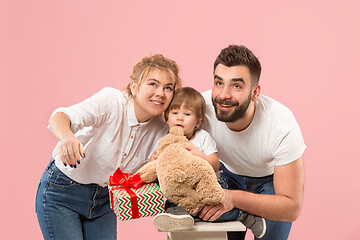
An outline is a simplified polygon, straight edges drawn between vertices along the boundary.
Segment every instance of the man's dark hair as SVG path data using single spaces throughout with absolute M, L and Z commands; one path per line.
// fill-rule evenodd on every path
M 252 80 L 252 84 L 254 85 L 258 84 L 261 72 L 261 65 L 257 57 L 246 47 L 242 45 L 229 45 L 228 47 L 223 49 L 216 59 L 214 63 L 214 73 L 218 64 L 222 64 L 228 67 L 239 66 L 245 66 L 249 69 L 251 76 Z

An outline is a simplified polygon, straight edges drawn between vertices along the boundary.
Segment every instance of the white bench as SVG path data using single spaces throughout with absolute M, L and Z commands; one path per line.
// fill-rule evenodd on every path
M 191 230 L 174 232 L 168 232 L 166 240 L 227 240 L 227 231 L 246 231 L 246 227 L 242 223 L 238 221 L 231 221 L 229 222 L 221 222 L 217 223 L 205 222 L 195 222 L 194 226 Z

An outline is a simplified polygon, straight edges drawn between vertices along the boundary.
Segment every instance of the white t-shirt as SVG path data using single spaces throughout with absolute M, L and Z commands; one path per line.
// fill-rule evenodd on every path
M 199 129 L 199 130 L 195 132 L 195 136 L 190 142 L 195 145 L 195 147 L 205 154 L 207 156 L 213 153 L 216 153 L 217 151 L 216 144 L 214 140 L 212 138 L 209 133 L 202 129 Z
M 274 173 L 274 166 L 284 165 L 296 160 L 302 155 L 306 147 L 298 124 L 290 110 L 280 103 L 264 95 L 260 95 L 256 105 L 255 115 L 251 123 L 245 130 L 238 132 L 233 131 L 228 128 L 225 123 L 217 120 L 211 98 L 211 90 L 203 92 L 207 107 L 206 119 L 202 127 L 209 132 L 215 141 L 217 146 L 219 159 L 232 172 L 239 175 L 254 177 L 260 177 L 270 175 Z
M 53 152 L 53 156 L 56 166 L 66 175 L 72 179 L 80 183 L 85 184 L 95 183 L 103 187 L 107 185 L 109 177 L 113 174 L 118 167 L 124 172 L 129 173 L 134 173 L 147 162 L 149 157 L 156 147 L 155 143 L 167 133 L 168 129 L 162 116 L 155 117 L 144 123 L 139 123 L 135 115 L 133 98 L 128 98 L 128 94 L 113 88 L 106 87 L 91 97 L 79 103 L 69 107 L 56 109 L 52 115 L 58 112 L 63 112 L 70 118 L 71 124 L 71 129 L 84 147 L 86 156 L 76 168 L 65 167 L 60 158 L 59 142 Z

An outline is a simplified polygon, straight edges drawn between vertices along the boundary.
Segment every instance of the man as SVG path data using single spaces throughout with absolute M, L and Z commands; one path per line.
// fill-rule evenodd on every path
M 266 219 L 266 233 L 262 239 L 287 239 L 290 231 L 292 221 L 296 220 L 301 211 L 303 198 L 304 173 L 302 156 L 305 146 L 300 129 L 291 111 L 278 102 L 268 97 L 261 95 L 259 81 L 261 70 L 260 62 L 252 52 L 244 46 L 231 45 L 221 51 L 214 64 L 214 85 L 212 90 L 202 93 L 207 103 L 207 113 L 203 128 L 208 131 L 215 140 L 217 145 L 219 158 L 222 162 L 220 169 L 222 185 L 227 187 L 225 200 L 220 204 L 213 206 L 205 206 L 198 216 L 204 220 L 214 221 L 224 213 L 236 208 L 246 212 L 239 218 L 248 228 L 257 221 L 256 217 L 248 218 L 247 213 L 260 216 Z M 241 239 L 246 235 L 242 233 L 228 233 L 228 239 Z
M 204 206 L 198 217 L 206 221 L 216 221 L 239 220 L 254 233 L 255 238 L 278 240 L 287 239 L 293 222 L 299 216 L 302 206 L 303 196 L 304 174 L 302 156 L 305 146 L 299 126 L 290 110 L 275 100 L 260 94 L 259 80 L 261 72 L 261 64 L 254 54 L 244 46 L 231 45 L 221 51 L 214 64 L 214 87 L 203 94 L 207 104 L 206 119 L 202 126 L 216 141 L 220 163 L 220 183 L 225 190 L 225 199 L 221 204 Z M 159 229 L 182 230 L 192 227 L 193 220 L 187 212 L 178 207 L 170 207 L 165 213 L 154 218 L 154 224 Z M 246 234 L 242 232 L 228 232 L 228 240 L 244 239 Z

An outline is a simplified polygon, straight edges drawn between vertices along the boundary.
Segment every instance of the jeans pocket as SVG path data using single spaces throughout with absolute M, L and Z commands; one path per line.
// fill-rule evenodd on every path
M 59 170 L 55 170 L 53 173 L 51 178 L 49 182 L 52 185 L 59 187 L 68 188 L 66 187 L 71 187 L 77 185 L 79 185 L 79 183 L 78 183 L 67 176 Z

